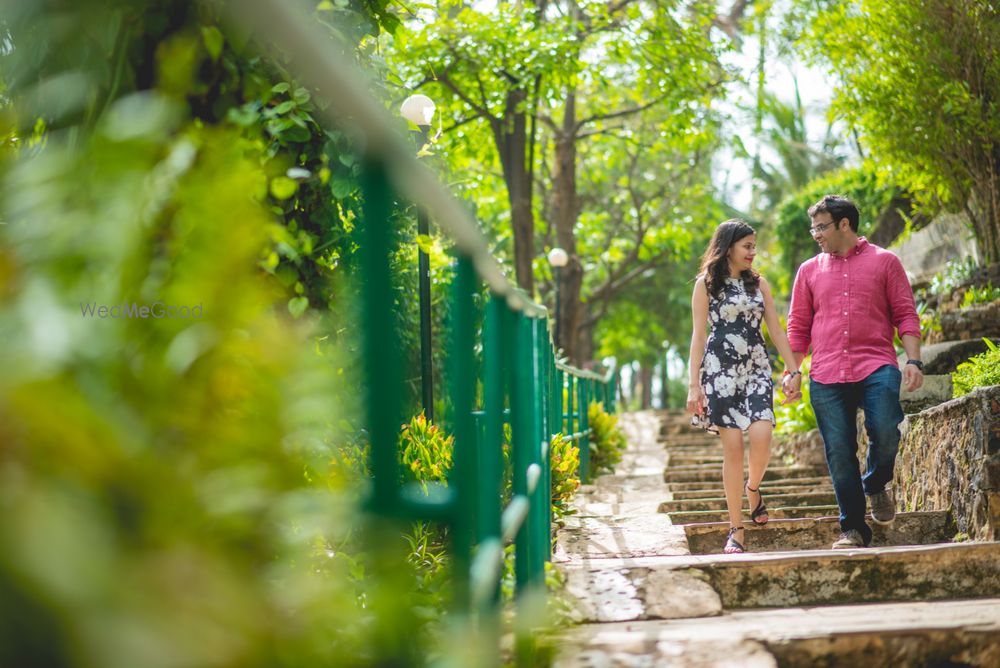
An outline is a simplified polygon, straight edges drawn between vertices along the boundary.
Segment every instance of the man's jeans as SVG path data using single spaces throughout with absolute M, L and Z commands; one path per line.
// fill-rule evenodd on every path
M 899 399 L 902 373 L 894 365 L 884 365 L 861 381 L 852 383 L 823 384 L 814 380 L 810 381 L 811 402 L 824 443 L 827 461 L 840 511 L 841 531 L 855 529 L 862 533 L 866 543 L 871 541 L 872 531 L 865 522 L 866 508 L 866 496 L 881 492 L 892 479 L 900 436 L 898 425 L 904 418 Z M 861 477 L 857 455 L 857 429 L 856 414 L 859 407 L 864 410 L 866 431 L 869 438 L 867 470 Z

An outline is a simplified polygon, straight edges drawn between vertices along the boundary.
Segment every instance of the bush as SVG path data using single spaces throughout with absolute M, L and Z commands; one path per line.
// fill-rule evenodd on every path
M 573 514 L 574 510 L 570 508 L 569 503 L 580 485 L 578 474 L 579 462 L 579 448 L 572 442 L 566 440 L 562 434 L 557 434 L 551 439 L 550 446 L 551 482 L 551 499 L 553 515 L 558 518 Z
M 447 435 L 437 426 L 428 422 L 423 413 L 413 417 L 409 424 L 403 424 L 399 439 L 401 463 L 405 466 L 414 479 L 426 486 L 427 481 L 447 482 L 447 476 L 452 464 L 452 457 L 454 441 L 453 436 Z
M 952 374 L 952 378 L 955 397 L 960 397 L 965 395 L 977 388 L 1000 384 L 1000 348 L 989 339 L 983 338 L 989 350 L 973 357 L 958 366 Z
M 588 409 L 588 415 L 589 425 L 593 433 L 590 439 L 590 454 L 591 476 L 603 471 L 612 471 L 621 459 L 622 453 L 626 446 L 625 438 L 617 426 L 617 417 L 609 414 L 605 410 L 602 402 L 592 402 Z
M 995 288 L 991 282 L 979 288 L 973 287 L 968 288 L 963 296 L 962 304 L 962 308 L 978 304 L 986 304 L 1000 299 L 1000 288 Z

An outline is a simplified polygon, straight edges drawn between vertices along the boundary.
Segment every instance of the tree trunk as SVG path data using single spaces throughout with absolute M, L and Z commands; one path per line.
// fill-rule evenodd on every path
M 577 353 L 581 364 L 585 365 L 590 361 L 595 359 L 594 346 L 594 328 L 591 326 L 585 326 L 581 325 L 578 329 L 576 338 L 577 346 Z M 587 308 L 585 305 L 581 307 L 581 320 L 586 320 L 586 312 Z
M 561 345 L 571 364 L 578 365 L 584 361 L 580 354 L 580 318 L 582 307 L 580 299 L 583 271 L 582 264 L 577 253 L 574 229 L 578 213 L 578 204 L 576 182 L 576 125 L 575 91 L 570 88 L 566 97 L 562 125 L 555 138 L 555 162 L 553 172 L 553 212 L 556 234 L 556 243 L 569 255 L 569 262 L 561 271 L 560 299 L 561 305 L 560 321 Z
M 669 373 L 667 359 L 666 355 L 664 355 L 661 360 L 659 365 L 661 372 L 661 408 L 666 410 L 669 406 Z
M 639 373 L 636 367 L 636 363 L 632 362 L 629 366 L 630 370 L 629 395 L 628 399 L 630 403 L 635 398 L 639 381 Z
M 890 203 L 885 210 L 881 212 L 868 239 L 873 244 L 886 248 L 894 242 L 906 227 L 906 217 L 911 217 L 914 230 L 919 229 L 930 221 L 923 215 L 913 213 L 912 199 L 907 195 L 902 193 L 894 195 Z
M 534 222 L 531 195 L 532 190 L 531 172 L 528 168 L 527 114 L 525 108 L 528 92 L 522 89 L 508 91 L 504 116 L 493 123 L 494 138 L 497 145 L 511 209 L 511 221 L 514 245 L 515 268 L 517 284 L 533 298 L 534 290 L 532 262 L 534 254 Z
M 640 366 L 642 394 L 641 408 L 645 410 L 652 408 L 652 385 L 654 366 L 647 361 Z
M 973 182 L 972 204 L 970 216 L 977 242 L 977 246 L 982 256 L 981 260 L 983 264 L 988 265 L 1000 262 L 1000 147 L 994 146 L 992 151 L 986 156 L 984 168 Z

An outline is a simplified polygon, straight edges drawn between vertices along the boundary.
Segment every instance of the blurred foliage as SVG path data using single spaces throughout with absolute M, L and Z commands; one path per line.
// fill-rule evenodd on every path
M 941 296 L 946 295 L 958 287 L 966 283 L 974 274 L 978 266 L 975 257 L 971 257 L 949 260 L 943 269 L 935 274 L 928 289 L 931 294 Z
M 995 147 L 1000 138 L 1000 113 L 995 94 L 1000 87 L 1000 6 L 979 0 L 898 0 L 889 4 L 878 0 L 807 3 L 811 11 L 799 43 L 815 60 L 828 65 L 839 79 L 833 106 L 834 114 L 845 120 L 879 165 L 880 174 L 906 188 L 929 213 L 942 206 L 968 214 L 982 255 L 988 263 L 1000 261 L 1000 210 L 996 195 L 1000 186 L 1000 174 L 996 167 Z M 845 44 L 863 44 L 865 48 L 843 48 Z
M 579 449 L 576 443 L 566 440 L 562 434 L 555 434 L 550 441 L 551 473 L 551 501 L 553 516 L 558 519 L 574 513 L 570 503 L 580 484 L 578 473 L 579 463 Z
M 958 398 L 965 395 L 977 388 L 991 386 L 1000 385 L 1000 348 L 991 339 L 983 338 L 989 350 L 971 358 L 958 366 L 952 375 L 954 397 Z
M 992 283 L 988 283 L 984 286 L 976 287 L 974 286 L 967 289 L 963 295 L 961 307 L 966 307 L 978 304 L 990 303 L 1000 299 L 1000 288 L 993 287 Z
M 612 472 L 614 468 L 621 460 L 622 455 L 627 445 L 624 435 L 617 426 L 618 418 L 606 412 L 602 403 L 594 401 L 588 407 L 588 423 L 592 431 L 590 439 L 590 456 L 591 478 L 602 472 Z
M 552 308 L 556 295 L 544 251 L 559 245 L 571 255 L 571 268 L 563 273 L 562 310 L 580 312 L 579 338 L 593 338 L 595 346 L 583 346 L 588 357 L 598 345 L 625 359 L 622 336 L 605 345 L 600 337 L 615 330 L 612 325 L 591 336 L 628 284 L 648 281 L 650 275 L 693 253 L 694 237 L 721 218 L 704 213 L 715 206 L 709 166 L 722 117 L 715 105 L 727 73 L 718 61 L 722 47 L 709 37 L 715 10 L 708 4 L 659 0 L 644 6 L 629 4 L 577 3 L 570 10 L 547 3 L 503 3 L 493 8 L 447 1 L 412 18 L 412 30 L 386 38 L 386 59 L 404 88 L 433 96 L 437 104 L 439 135 L 434 148 L 456 191 L 473 207 L 495 254 L 509 268 L 515 255 L 511 200 L 530 199 L 534 235 L 516 240 L 527 248 L 542 299 Z M 511 176 L 511 163 L 523 162 L 530 182 L 525 186 Z M 572 169 L 560 162 L 556 146 L 573 146 Z M 567 290 L 576 263 L 582 271 L 579 295 Z M 562 231 L 556 231 L 559 206 L 574 212 Z
M 354 424 L 360 384 L 352 369 L 357 336 L 347 324 L 345 269 L 352 263 L 359 200 L 354 141 L 340 130 L 318 126 L 310 92 L 291 81 L 278 59 L 264 60 L 246 48 L 245 38 L 223 30 L 213 3 L 163 2 L 3 3 L 3 48 L 0 54 L 0 330 L 7 344 L 0 353 L 0 555 L 0 666 L 368 665 L 380 656 L 379 626 L 412 628 L 413 656 L 426 655 L 430 638 L 419 632 L 444 599 L 428 565 L 439 558 L 420 527 L 389 544 L 406 568 L 392 582 L 372 582 L 372 557 L 358 535 L 357 497 L 363 492 L 365 443 Z M 331 44 L 371 63 L 369 36 L 396 22 L 381 3 L 323 3 L 314 16 L 331 27 Z M 134 304 L 197 307 L 198 318 L 85 317 L 86 306 Z M 392 596 L 394 615 L 373 624 L 372 601 Z M 413 252 L 404 249 L 396 266 L 402 279 Z

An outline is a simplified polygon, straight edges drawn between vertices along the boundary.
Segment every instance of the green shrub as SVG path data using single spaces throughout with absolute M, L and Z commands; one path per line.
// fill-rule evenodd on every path
M 429 481 L 447 483 L 447 476 L 452 464 L 452 457 L 454 441 L 453 437 L 444 433 L 438 426 L 428 422 L 422 413 L 413 417 L 409 424 L 403 425 L 399 440 L 401 461 L 415 480 L 423 484 Z
M 977 388 L 1000 384 L 1000 348 L 989 339 L 983 338 L 988 347 L 988 351 L 972 357 L 967 361 L 959 365 L 952 374 L 952 378 L 955 397 L 960 397 L 965 395 Z
M 555 517 L 563 517 L 574 512 L 570 507 L 569 503 L 580 485 L 578 474 L 579 462 L 579 448 L 572 442 L 566 440 L 562 434 L 557 434 L 550 440 L 551 494 L 552 512 Z
M 609 414 L 604 409 L 602 402 L 592 402 L 588 409 L 589 426 L 594 431 L 590 439 L 590 457 L 591 475 L 595 475 L 602 471 L 612 471 L 621 459 L 622 453 L 626 446 L 626 441 L 624 436 L 617 426 L 617 417 Z
M 988 283 L 980 288 L 971 287 L 966 290 L 963 297 L 962 304 L 963 308 L 977 304 L 991 303 L 996 300 L 1000 299 L 1000 288 L 995 288 L 992 283 Z

